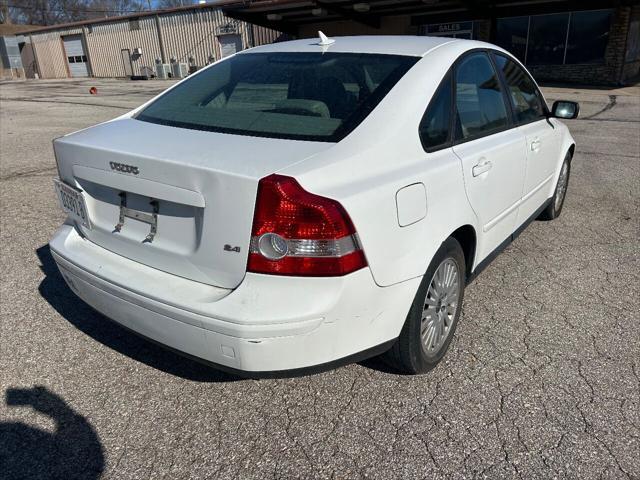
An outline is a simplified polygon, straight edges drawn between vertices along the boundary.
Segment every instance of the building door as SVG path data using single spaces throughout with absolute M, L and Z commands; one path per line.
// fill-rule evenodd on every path
M 125 76 L 130 78 L 133 74 L 133 68 L 131 58 L 130 50 L 128 49 L 122 49 L 121 51 L 121 55 L 124 67 Z
M 236 34 L 218 35 L 218 40 L 220 44 L 221 58 L 223 58 L 233 54 L 243 49 L 242 42 L 240 35 Z
M 88 71 L 87 58 L 82 41 L 81 35 L 72 35 L 63 37 L 63 44 L 67 59 L 69 70 L 71 77 L 86 77 L 89 75 Z

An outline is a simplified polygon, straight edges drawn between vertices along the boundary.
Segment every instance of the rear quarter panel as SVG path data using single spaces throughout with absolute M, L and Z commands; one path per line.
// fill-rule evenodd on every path
M 430 99 L 455 58 L 470 47 L 449 44 L 451 48 L 437 48 L 422 59 L 410 70 L 364 122 L 347 137 L 332 148 L 311 159 L 284 169 L 280 173 L 296 177 L 303 187 L 311 192 L 336 199 L 345 207 L 355 225 L 376 283 L 381 286 L 387 286 L 423 275 L 439 246 L 454 230 L 464 225 L 476 226 L 477 219 L 467 200 L 460 161 L 449 148 L 429 154 L 423 150 L 418 133 L 418 126 Z M 426 193 L 427 213 L 423 219 L 405 227 L 399 225 L 395 194 L 402 188 L 415 183 L 424 183 Z

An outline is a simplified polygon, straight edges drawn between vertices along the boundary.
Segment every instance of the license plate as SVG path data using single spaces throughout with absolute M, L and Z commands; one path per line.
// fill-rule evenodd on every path
M 87 228 L 91 229 L 91 223 L 88 214 L 85 201 L 81 191 L 55 178 L 54 183 L 56 192 L 62 208 L 69 216 Z

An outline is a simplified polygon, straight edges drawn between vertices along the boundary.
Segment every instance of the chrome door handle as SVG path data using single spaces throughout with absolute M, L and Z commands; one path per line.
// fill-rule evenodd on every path
M 472 173 L 474 177 L 476 177 L 484 173 L 489 171 L 492 167 L 492 163 L 489 161 L 483 161 L 483 162 L 476 165 L 472 168 Z
M 533 140 L 530 145 L 531 151 L 537 152 L 540 148 L 541 144 L 541 141 L 537 139 L 535 140 Z

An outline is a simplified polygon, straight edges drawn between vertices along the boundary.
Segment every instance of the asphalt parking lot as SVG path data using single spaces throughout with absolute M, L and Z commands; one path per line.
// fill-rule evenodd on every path
M 53 194 L 52 178 L 57 174 L 50 141 L 57 136 L 118 116 L 168 86 L 165 82 L 85 81 L 7 82 L 0 84 L 0 264 L 0 478 L 70 478 L 215 478 L 403 478 L 640 478 L 640 87 L 612 90 L 545 88 L 547 99 L 577 99 L 582 105 L 581 119 L 569 122 L 577 147 L 568 194 L 562 216 L 554 222 L 535 222 L 467 289 L 462 319 L 446 360 L 427 376 L 400 376 L 374 360 L 307 377 L 258 381 L 235 378 L 178 356 L 127 333 L 82 304 L 63 283 L 46 244 L 63 217 Z M 89 86 L 97 86 L 99 95 L 88 95 Z

